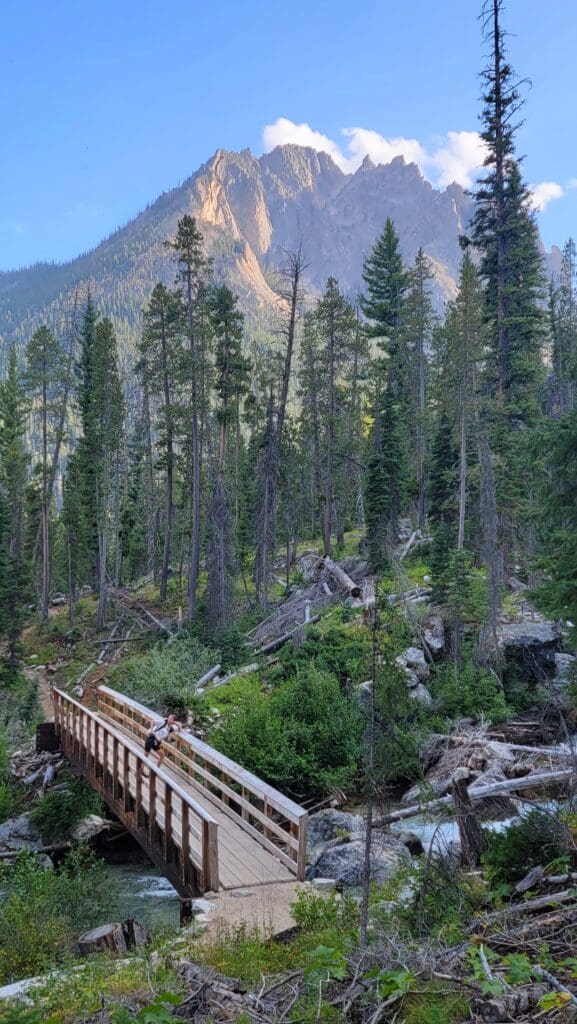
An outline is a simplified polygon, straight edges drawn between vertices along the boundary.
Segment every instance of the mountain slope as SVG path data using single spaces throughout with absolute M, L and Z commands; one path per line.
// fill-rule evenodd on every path
M 257 159 L 248 149 L 238 153 L 219 151 L 182 185 L 160 196 L 152 205 L 89 252 L 64 265 L 41 264 L 22 270 L 0 273 L 0 335 L 6 343 L 25 341 L 38 321 L 58 321 L 77 283 L 90 287 L 99 306 L 116 321 L 122 352 L 131 353 L 139 328 L 141 309 L 157 279 L 172 284 L 175 270 L 163 242 L 174 235 L 179 218 L 188 212 L 198 218 L 218 278 L 225 279 L 239 295 L 253 325 L 266 326 L 276 301 L 274 273 L 285 250 L 295 250 L 301 243 L 308 265 L 308 281 L 311 292 L 320 292 L 330 274 L 338 278 L 342 288 L 354 296 L 360 287 L 363 260 L 389 216 L 395 222 L 405 260 L 410 263 L 421 245 L 433 263 L 435 299 L 439 307 L 454 294 L 460 256 L 458 236 L 465 230 L 471 214 L 471 200 L 457 184 L 437 191 L 423 178 L 417 166 L 398 157 L 389 164 L 376 166 L 367 158 L 355 174 L 345 175 L 327 154 L 293 145 L 280 147 Z

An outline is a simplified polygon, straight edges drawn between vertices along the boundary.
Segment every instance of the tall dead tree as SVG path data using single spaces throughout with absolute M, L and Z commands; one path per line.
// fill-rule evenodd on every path
M 300 245 L 296 252 L 287 252 L 281 270 L 285 286 L 282 294 L 284 311 L 278 332 L 284 340 L 284 348 L 278 405 L 275 414 L 272 391 L 269 397 L 269 406 L 267 412 L 267 424 L 258 468 L 259 500 L 257 514 L 257 532 L 254 575 L 257 593 L 266 611 L 268 604 L 268 588 L 276 544 L 277 495 L 280 451 L 289 393 L 297 327 L 302 299 L 302 279 L 306 266 Z

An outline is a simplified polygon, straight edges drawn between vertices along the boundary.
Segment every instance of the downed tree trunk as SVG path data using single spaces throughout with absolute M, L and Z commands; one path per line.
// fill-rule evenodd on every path
M 557 893 L 553 893 L 515 904 L 509 904 L 506 909 L 475 918 L 467 927 L 467 932 L 474 932 L 483 927 L 507 921 L 510 917 L 525 913 L 532 913 L 575 901 L 575 889 L 568 889 Z
M 220 664 L 215 665 L 198 680 L 196 686 L 201 687 L 210 681 L 221 672 L 221 664 Z
M 575 776 L 574 768 L 567 768 L 545 773 L 534 773 L 515 779 L 508 779 L 488 785 L 469 787 L 469 797 L 473 803 L 487 798 L 505 793 L 512 793 L 528 789 L 540 789 L 569 780 Z M 452 795 L 423 801 L 381 817 L 375 823 L 375 827 L 383 827 L 390 823 L 412 817 L 423 812 L 435 810 L 446 806 L 452 802 Z
M 321 615 L 315 615 L 310 618 L 307 623 L 303 623 L 299 624 L 284 634 L 255 651 L 255 656 L 260 656 L 274 651 L 284 644 L 287 641 L 298 631 L 303 629 L 307 625 L 315 624 L 320 619 Z
M 474 999 L 472 1005 L 473 1012 L 477 1014 L 488 1024 L 497 1024 L 502 1021 L 512 1020 L 535 1009 L 538 1005 L 539 1001 L 548 991 L 548 985 L 540 983 L 513 988 L 498 997 L 488 999 L 482 998 Z
M 212 688 L 215 689 L 227 684 L 232 680 L 252 673 L 258 671 L 259 665 L 256 663 L 251 663 L 240 668 L 231 674 L 216 680 Z
M 100 952 L 126 953 L 128 949 L 122 923 L 117 923 L 106 924 L 86 932 L 81 935 L 78 940 L 79 952 L 84 955 Z
M 474 813 L 468 789 L 467 781 L 470 776 L 469 770 L 465 768 L 457 771 L 454 775 L 451 790 L 459 832 L 461 848 L 461 863 L 475 868 L 479 865 L 482 853 L 486 850 L 486 841 L 481 827 Z
M 326 569 L 338 582 L 340 586 L 348 592 L 350 596 L 357 598 L 362 597 L 362 591 L 360 586 L 354 582 L 342 568 L 329 557 L 325 556 L 321 561 Z
M 413 546 L 418 537 L 420 537 L 420 531 L 413 531 L 405 544 L 401 550 L 399 554 L 399 561 L 402 562 Z

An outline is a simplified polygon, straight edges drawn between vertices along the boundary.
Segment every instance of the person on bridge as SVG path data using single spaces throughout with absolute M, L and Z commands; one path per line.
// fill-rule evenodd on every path
M 145 754 L 147 758 L 154 752 L 158 755 L 158 766 L 161 766 L 166 754 L 166 749 L 163 744 L 170 741 L 172 734 L 181 730 L 182 726 L 176 719 L 174 715 L 170 714 L 167 718 L 159 722 L 155 720 L 151 721 L 150 728 L 145 740 Z

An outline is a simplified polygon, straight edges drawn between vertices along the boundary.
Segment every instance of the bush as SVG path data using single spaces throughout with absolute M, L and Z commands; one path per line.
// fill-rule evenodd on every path
M 35 804 L 30 813 L 30 819 L 40 833 L 45 842 L 67 838 L 78 823 L 90 814 L 102 814 L 103 805 L 96 793 L 81 779 L 69 775 L 63 782 L 63 787 L 49 791 Z
M 497 832 L 487 829 L 484 832 L 488 845 L 488 849 L 483 858 L 485 864 L 489 867 L 491 876 L 495 881 L 514 884 L 522 879 L 530 869 L 539 865 L 545 866 L 552 861 L 565 857 L 573 845 L 567 826 L 552 814 L 536 809 L 503 831 Z
M 491 722 L 504 721 L 510 713 L 503 690 L 494 675 L 486 672 L 475 666 L 471 658 L 465 660 L 457 676 L 453 663 L 446 663 L 435 670 L 432 682 L 433 695 L 439 703 L 439 711 L 451 718 L 466 717 L 478 718 L 483 717 Z
M 350 679 L 354 682 L 361 682 L 369 677 L 372 651 L 370 631 L 365 628 L 358 627 L 331 628 L 324 633 L 317 628 L 310 629 L 303 643 L 297 647 L 286 645 L 281 651 L 278 664 L 270 675 L 271 681 L 283 680 L 312 665 L 320 671 L 332 673 L 344 686 Z
M 160 643 L 147 652 L 129 659 L 118 666 L 110 675 L 110 686 L 147 706 L 153 707 L 163 714 L 172 713 L 185 718 L 189 708 L 194 708 L 198 700 L 196 693 L 196 681 L 220 659 L 218 653 L 204 646 L 195 638 L 189 635 L 185 635 L 170 644 Z
M 348 789 L 357 775 L 363 719 L 356 702 L 344 695 L 335 676 L 311 666 L 297 669 L 295 675 L 282 683 L 270 694 L 259 693 L 248 696 L 213 733 L 211 739 L 217 748 L 270 783 L 300 799 L 316 796 L 334 788 Z
M 0 903 L 0 984 L 8 983 L 19 978 L 39 973 L 65 957 L 76 934 L 108 919 L 114 911 L 114 896 L 104 864 L 96 859 L 86 850 L 77 849 L 67 857 L 60 871 L 48 870 L 42 867 L 34 855 L 26 853 L 20 855 L 14 866 L 0 869 L 0 878 L 8 893 L 7 897 Z
M 357 927 L 359 920 L 359 906 L 357 900 L 348 893 L 341 898 L 334 892 L 324 894 L 313 889 L 302 888 L 297 890 L 296 902 L 291 906 L 291 914 L 297 925 L 302 931 L 313 934 L 333 929 L 335 930 L 348 931 Z

